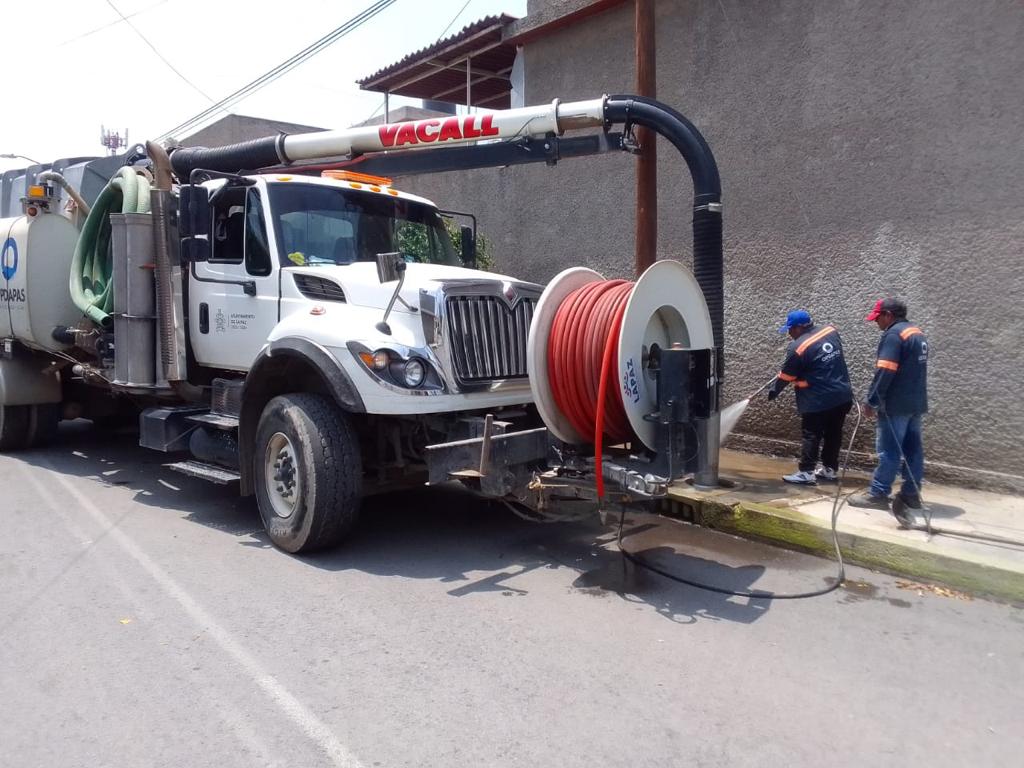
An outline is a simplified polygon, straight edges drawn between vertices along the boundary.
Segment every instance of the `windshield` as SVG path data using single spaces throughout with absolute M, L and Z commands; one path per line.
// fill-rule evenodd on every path
M 462 266 L 439 213 L 432 207 L 400 198 L 312 184 L 278 183 L 269 185 L 269 196 L 277 238 L 281 245 L 283 266 L 341 265 L 359 261 L 376 262 L 376 254 L 399 251 L 410 262 Z

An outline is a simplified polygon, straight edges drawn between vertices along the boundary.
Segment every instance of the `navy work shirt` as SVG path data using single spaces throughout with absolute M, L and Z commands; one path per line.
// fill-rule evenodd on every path
M 800 414 L 824 411 L 852 401 L 853 395 L 839 333 L 831 325 L 820 328 L 811 325 L 800 337 L 790 343 L 785 361 L 772 387 L 776 391 L 780 391 L 789 383 L 794 383 L 797 409 Z
M 875 373 L 866 402 L 877 410 L 895 415 L 906 415 L 927 413 L 927 369 L 928 347 L 927 340 L 922 330 L 904 319 L 893 324 L 882 334 L 878 347 Z

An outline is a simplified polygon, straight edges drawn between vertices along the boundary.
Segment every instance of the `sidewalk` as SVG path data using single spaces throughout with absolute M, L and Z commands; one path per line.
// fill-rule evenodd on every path
M 837 531 L 843 556 L 848 562 L 921 581 L 937 582 L 969 591 L 1024 602 L 1024 497 L 999 494 L 927 483 L 923 495 L 932 513 L 932 537 L 922 530 L 899 530 L 894 518 L 886 512 L 842 506 Z M 705 493 L 681 482 L 669 489 L 670 513 L 701 525 L 834 558 L 830 524 L 835 485 L 795 486 L 784 483 L 780 476 L 795 470 L 795 461 L 727 450 L 721 452 L 720 477 L 735 486 Z M 867 475 L 849 471 L 842 494 L 862 490 L 867 485 Z M 920 513 L 917 519 L 923 528 L 925 520 Z

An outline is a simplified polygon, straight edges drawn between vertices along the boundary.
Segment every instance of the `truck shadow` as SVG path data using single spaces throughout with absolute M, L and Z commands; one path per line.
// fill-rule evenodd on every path
M 615 548 L 615 527 L 602 525 L 598 519 L 567 523 L 540 524 L 520 519 L 499 504 L 482 500 L 455 486 L 397 493 L 369 499 L 358 532 L 351 542 L 336 550 L 302 557 L 309 565 L 334 572 L 353 569 L 381 576 L 435 579 L 452 587 L 446 592 L 455 598 L 494 592 L 506 598 L 529 595 L 532 571 L 567 569 L 573 576 L 566 586 L 579 594 L 597 598 L 613 597 L 653 608 L 660 615 L 678 623 L 693 623 L 700 618 L 752 623 L 769 608 L 765 601 L 737 600 L 677 584 L 627 562 Z M 641 554 L 669 572 L 697 573 L 696 579 L 748 589 L 764 570 L 758 566 L 735 568 L 668 547 L 647 547 Z M 658 528 L 657 524 L 632 514 L 626 520 L 629 532 Z
M 365 500 L 361 524 L 348 542 L 336 550 L 295 557 L 309 567 L 331 573 L 355 570 L 379 576 L 435 580 L 447 586 L 451 597 L 490 594 L 504 598 L 528 596 L 535 571 L 567 569 L 572 576 L 566 587 L 588 598 L 615 598 L 646 606 L 674 622 L 688 624 L 701 619 L 751 623 L 767 612 L 771 601 L 731 597 L 678 584 L 626 561 L 617 550 L 615 525 L 603 525 L 596 518 L 580 522 L 541 524 L 520 519 L 502 505 L 480 499 L 457 486 L 402 491 Z M 134 502 L 180 514 L 185 519 L 235 537 L 242 546 L 266 548 L 274 556 L 288 557 L 274 549 L 265 535 L 253 500 L 239 498 L 233 489 L 211 485 L 166 469 L 169 456 L 140 450 L 132 434 L 105 435 L 80 424 L 64 425 L 59 444 L 49 449 L 22 453 L 19 457 L 31 464 L 132 490 Z M 691 580 L 737 590 L 777 588 L 761 583 L 766 567 L 746 564 L 780 557 L 778 550 L 645 514 L 631 513 L 626 517 L 626 546 L 646 561 Z M 811 556 L 785 553 L 784 580 L 794 573 L 798 582 L 819 581 L 831 564 Z

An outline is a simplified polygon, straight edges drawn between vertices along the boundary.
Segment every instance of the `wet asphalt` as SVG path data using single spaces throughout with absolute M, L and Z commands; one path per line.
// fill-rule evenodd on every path
M 14 766 L 630 766 L 1017 765 L 1024 748 L 1024 611 L 850 567 L 845 587 L 823 597 L 794 601 L 736 598 L 679 585 L 624 561 L 616 549 L 615 527 L 598 522 L 534 524 L 457 489 L 423 489 L 370 499 L 357 535 L 337 550 L 307 557 L 288 556 L 268 544 L 252 501 L 162 467 L 166 457 L 137 448 L 131 435 L 103 436 L 73 423 L 53 448 L 0 457 L 0 764 Z M 836 564 L 634 512 L 625 518 L 626 547 L 667 571 L 732 589 L 807 591 L 830 583 Z

